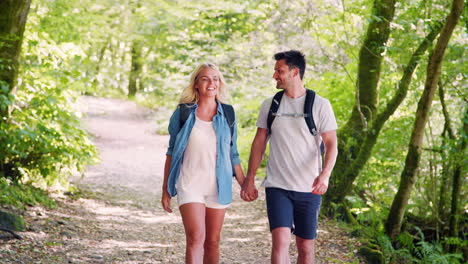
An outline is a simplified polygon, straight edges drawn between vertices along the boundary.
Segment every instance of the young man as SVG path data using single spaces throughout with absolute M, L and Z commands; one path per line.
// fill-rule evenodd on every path
M 273 98 L 266 99 L 262 104 L 257 122 L 257 132 L 252 145 L 247 176 L 242 187 L 241 196 L 245 201 L 254 201 L 258 196 L 258 192 L 254 182 L 255 175 L 263 156 L 268 140 L 270 139 L 270 153 L 267 168 L 267 174 L 262 186 L 266 187 L 266 198 L 268 215 L 273 244 L 271 258 L 271 263 L 290 263 L 288 251 L 291 239 L 291 232 L 295 234 L 298 254 L 298 263 L 314 263 L 314 240 L 316 236 L 317 223 L 321 202 L 321 196 L 327 191 L 330 175 L 335 164 L 337 153 L 336 122 L 332 108 L 328 100 L 316 95 L 313 105 L 312 114 L 318 132 L 317 136 L 313 136 L 304 118 L 304 107 L 306 96 L 306 90 L 302 82 L 306 64 L 304 56 L 300 51 L 292 50 L 275 54 L 276 63 L 273 76 L 277 83 L 277 89 L 284 89 L 284 94 L 279 102 L 273 102 Z M 280 103 L 277 113 L 269 131 L 267 121 L 271 103 Z M 322 166 L 320 145 L 323 140 L 325 148 L 324 161 Z

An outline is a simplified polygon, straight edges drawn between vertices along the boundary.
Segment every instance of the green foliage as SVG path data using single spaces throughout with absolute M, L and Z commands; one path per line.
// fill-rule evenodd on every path
M 374 252 L 369 249 L 380 250 L 385 258 L 385 263 L 454 263 L 461 263 L 462 255 L 458 254 L 446 253 L 443 248 L 441 242 L 432 242 L 426 241 L 423 233 L 420 228 L 414 227 L 415 233 L 413 234 L 406 231 L 400 234 L 396 241 L 392 242 L 388 236 L 384 234 L 382 223 L 383 214 L 375 211 L 372 207 L 361 209 L 354 208 L 350 211 L 357 215 L 357 219 L 360 225 L 354 227 L 354 229 L 351 233 L 365 241 L 365 246 L 364 251 L 370 253 Z M 447 246 L 454 245 L 458 248 L 463 247 L 463 242 L 459 239 L 446 239 L 443 244 Z
M 77 45 L 67 41 L 79 39 L 75 37 L 68 38 L 62 34 L 56 35 L 40 29 L 49 24 L 47 14 L 54 11 L 54 6 L 33 5 L 32 13 L 29 17 L 25 34 L 23 53 L 21 60 L 20 77 L 18 92 L 0 100 L 0 108 L 4 109 L 8 107 L 11 113 L 9 117 L 0 122 L 0 169 L 1 177 L 10 179 L 15 183 L 32 181 L 42 185 L 51 185 L 55 183 L 66 183 L 67 177 L 75 172 L 83 170 L 85 165 L 94 162 L 96 158 L 96 150 L 89 139 L 88 133 L 81 127 L 80 114 L 75 107 L 76 90 L 80 89 L 88 80 L 78 68 L 74 67 L 84 55 L 81 48 Z M 62 25 L 70 25 L 74 23 L 66 22 Z M 64 4 L 54 3 L 62 8 Z M 58 38 L 53 41 L 52 37 Z
M 363 256 L 366 261 L 366 263 L 379 264 L 384 264 L 384 261 L 382 253 L 380 251 L 367 246 L 364 246 L 360 248 L 358 252 L 361 256 Z
M 72 100 L 69 94 L 56 88 L 52 88 L 36 82 L 34 87 L 18 92 L 13 111 L 9 120 L 0 124 L 0 145 L 5 146 L 0 153 L 0 160 L 4 177 L 9 178 L 16 182 L 39 175 L 50 185 L 56 182 L 65 180 L 66 176 L 77 170 L 82 170 L 85 164 L 92 162 L 96 154 L 95 148 L 90 141 L 86 132 L 81 128 L 79 116 L 71 107 Z
M 449 252 L 459 253 L 464 251 L 463 250 L 468 246 L 468 240 L 459 238 L 460 237 L 445 237 L 442 242 L 442 245 L 445 251 L 447 251 L 447 248 Z
M 5 205 L 11 205 L 19 209 L 25 210 L 26 206 L 40 205 L 44 206 L 48 208 L 55 208 L 56 206 L 55 201 L 49 197 L 48 193 L 42 189 L 35 187 L 30 184 L 17 184 L 8 179 L 0 178 L 0 188 L 2 191 L 0 194 L 0 204 Z
M 384 234 L 380 234 L 377 238 L 377 242 L 380 246 L 381 248 L 387 263 L 400 263 L 404 264 L 408 263 L 414 263 L 415 259 L 411 254 L 410 250 L 406 248 L 395 249 L 392 244 L 390 239 L 385 235 Z
M 461 263 L 463 256 L 459 254 L 444 253 L 442 246 L 438 243 L 430 243 L 425 241 L 417 242 L 417 246 L 415 249 L 415 254 L 417 257 L 417 261 L 414 263 L 420 263 L 441 264 L 454 264 Z
M 436 242 L 429 242 L 424 240 L 424 236 L 420 229 L 417 229 L 420 237 L 416 238 L 408 232 L 401 233 L 397 240 L 396 248 L 387 235 L 381 234 L 377 235 L 376 241 L 383 253 L 387 263 L 422 263 L 420 264 L 431 263 L 435 264 L 442 263 L 453 264 L 460 263 L 463 258 L 461 254 L 445 253 L 440 243 Z M 415 240 L 420 240 L 416 244 Z
M 437 242 L 435 243 L 430 243 L 425 241 L 425 237 L 421 229 L 417 228 L 416 229 L 421 240 L 417 243 L 413 250 L 417 260 L 416 263 L 450 264 L 454 264 L 461 263 L 460 260 L 464 259 L 461 254 L 450 254 L 444 253 L 443 249 L 441 244 Z

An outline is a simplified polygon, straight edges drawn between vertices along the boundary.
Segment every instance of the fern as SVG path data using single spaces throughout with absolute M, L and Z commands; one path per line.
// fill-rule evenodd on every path
M 382 251 L 387 263 L 397 263 L 401 264 L 408 263 L 414 263 L 415 259 L 411 254 L 410 250 L 406 249 L 408 248 L 395 249 L 392 244 L 391 241 L 388 236 L 384 235 L 381 235 L 377 237 L 377 242 L 381 247 Z
M 425 241 L 425 237 L 421 229 L 417 228 L 418 236 L 422 240 L 415 245 L 413 242 L 414 238 L 408 233 L 402 233 L 398 238 L 399 243 L 400 241 L 401 248 L 395 249 L 391 241 L 388 236 L 382 234 L 378 235 L 376 241 L 379 245 L 387 263 L 410 264 L 410 263 L 431 264 L 460 264 L 463 258 L 462 254 L 458 254 L 444 253 L 442 245 L 439 243 L 433 243 Z
M 414 239 L 412 235 L 410 233 L 406 232 L 403 232 L 399 235 L 398 240 L 400 242 L 401 246 L 410 250 L 413 250 L 414 248 Z
M 415 253 L 418 258 L 416 263 L 433 264 L 459 264 L 463 258 L 461 254 L 444 253 L 442 247 L 440 243 L 433 243 L 422 241 L 417 243 L 418 247 L 415 248 Z

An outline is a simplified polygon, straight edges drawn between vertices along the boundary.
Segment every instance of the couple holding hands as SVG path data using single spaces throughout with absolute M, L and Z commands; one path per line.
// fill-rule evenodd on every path
M 296 237 L 298 263 L 314 263 L 314 243 L 317 233 L 317 224 L 322 196 L 327 190 L 331 172 L 335 164 L 337 152 L 336 122 L 332 108 L 328 100 L 305 88 L 302 81 L 306 66 L 305 56 L 300 51 L 290 50 L 273 55 L 276 61 L 273 77 L 276 81 L 276 88 L 282 91 L 262 103 L 256 124 L 258 128 L 252 144 L 246 177 L 242 169 L 236 142 L 237 130 L 234 112 L 230 105 L 223 104 L 226 90 L 223 76 L 214 64 L 202 64 L 191 75 L 190 83 L 182 93 L 179 105 L 170 119 L 169 128 L 170 139 L 166 158 L 162 191 L 162 206 L 167 212 L 171 212 L 171 197 L 176 196 L 185 231 L 186 241 L 185 263 L 219 263 L 220 236 L 226 210 L 232 200 L 232 176 L 234 175 L 241 188 L 240 198 L 249 202 L 258 198 L 258 191 L 255 185 L 255 175 L 263 157 L 268 141 L 270 141 L 270 153 L 268 161 L 266 177 L 261 185 L 265 187 L 267 211 L 272 240 L 271 263 L 290 263 L 289 248 L 292 232 Z M 323 162 L 321 150 L 322 143 L 324 147 Z M 311 110 L 307 111 L 304 106 L 311 106 Z M 309 119 L 315 126 L 311 129 Z

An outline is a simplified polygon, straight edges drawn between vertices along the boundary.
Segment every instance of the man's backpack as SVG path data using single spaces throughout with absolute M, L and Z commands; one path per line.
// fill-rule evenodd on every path
M 312 111 L 316 93 L 312 90 L 306 89 L 306 97 L 304 105 L 304 112 L 303 116 L 311 134 L 314 136 L 318 135 L 317 129 L 314 121 Z M 268 114 L 267 122 L 268 134 L 271 134 L 271 130 L 272 124 L 277 114 L 282 98 L 284 94 L 284 90 L 283 90 L 275 94 L 272 101 Z M 323 142 L 320 146 L 321 152 L 324 153 L 324 147 Z
M 223 109 L 224 115 L 227 121 L 230 128 L 231 135 L 231 139 L 232 137 L 234 132 L 234 128 L 235 114 L 232 105 L 226 104 L 221 104 Z M 180 126 L 178 127 L 182 128 L 189 116 L 191 112 L 191 108 L 195 106 L 192 102 L 187 104 L 179 104 L 180 112 Z

